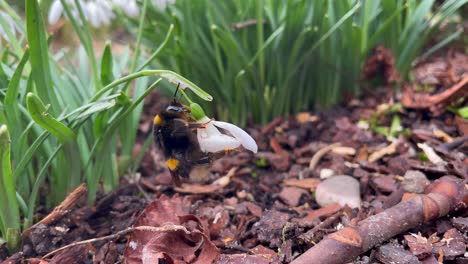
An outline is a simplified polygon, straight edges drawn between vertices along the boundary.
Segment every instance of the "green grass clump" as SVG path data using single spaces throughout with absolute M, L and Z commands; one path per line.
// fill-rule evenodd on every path
M 50 37 L 46 32 L 38 0 L 26 0 L 25 22 L 4 0 L 0 2 L 1 9 L 12 17 L 20 30 L 16 37 L 9 27 L 2 26 L 11 41 L 3 41 L 0 47 L 0 142 L 0 237 L 6 241 L 10 250 L 15 250 L 19 244 L 21 231 L 32 224 L 40 188 L 46 193 L 45 205 L 49 208 L 61 202 L 69 192 L 84 182 L 88 188 L 88 202 L 92 204 L 99 189 L 108 192 L 119 184 L 119 177 L 131 170 L 138 168 L 138 160 L 132 157 L 144 98 L 152 91 L 161 80 L 158 76 L 173 82 L 183 82 L 185 87 L 190 89 L 202 99 L 211 100 L 211 96 L 191 82 L 178 74 L 167 70 L 151 70 L 146 68 L 165 46 L 172 35 L 172 26 L 168 30 L 166 38 L 149 59 L 144 60 L 140 54 L 141 32 L 137 38 L 134 53 L 128 49 L 118 56 L 112 54 L 111 44 L 107 44 L 101 55 L 96 55 L 89 27 L 81 10 L 80 14 L 83 24 L 78 23 L 77 18 L 70 15 L 70 21 L 81 43 L 81 48 L 70 53 L 63 50 L 55 53 L 49 50 Z M 139 19 L 142 26 L 145 16 L 144 8 Z M 70 13 L 69 7 L 65 4 L 65 13 Z M 4 26 L 3 16 L 0 16 L 0 24 Z
M 434 0 L 419 1 L 415 0 L 292 0 L 226 0 L 222 1 L 200 0 L 179 0 L 162 11 L 154 6 L 149 9 L 149 21 L 145 24 L 143 44 L 151 47 L 160 42 L 170 24 L 175 24 L 175 36 L 169 51 L 158 58 L 159 65 L 181 73 L 202 86 L 216 98 L 218 103 L 204 106 L 209 113 L 221 119 L 243 124 L 250 115 L 257 122 L 265 123 L 276 116 L 334 104 L 348 94 L 357 94 L 360 90 L 360 74 L 364 63 L 373 47 L 381 43 L 395 53 L 398 70 L 406 77 L 413 61 L 419 55 L 440 24 L 455 13 L 467 0 L 449 0 L 437 5 Z M 460 29 L 440 40 L 429 52 L 441 47 L 462 34 Z

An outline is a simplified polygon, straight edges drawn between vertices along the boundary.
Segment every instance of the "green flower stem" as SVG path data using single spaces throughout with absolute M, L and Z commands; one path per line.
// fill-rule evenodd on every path
M 104 87 L 95 94 L 90 100 L 91 103 L 97 100 L 104 94 L 113 88 L 121 84 L 134 79 L 145 76 L 159 76 L 173 83 L 177 84 L 177 82 L 184 83 L 185 87 L 182 86 L 181 89 L 189 88 L 191 90 L 197 95 L 201 98 L 207 101 L 212 101 L 212 96 L 197 86 L 187 79 L 176 73 L 171 71 L 165 70 L 144 70 L 137 72 L 133 73 L 119 79 L 111 83 Z
M 185 90 L 181 89 L 179 91 L 189 103 L 190 104 L 194 103 L 193 102 L 184 91 Z
M 143 6 L 142 11 L 140 15 L 139 22 L 138 32 L 136 45 L 134 49 L 134 54 L 133 59 L 131 63 L 129 72 L 134 72 L 136 68 L 136 66 L 140 52 L 140 48 L 142 37 L 143 35 L 145 22 L 144 22 L 146 14 L 148 4 L 148 0 L 144 0 L 143 2 Z M 129 81 L 126 88 L 128 89 L 130 83 Z

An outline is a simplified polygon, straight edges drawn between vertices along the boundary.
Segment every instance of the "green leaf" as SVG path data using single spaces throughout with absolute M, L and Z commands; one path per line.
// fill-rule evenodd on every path
M 29 58 L 29 49 L 26 49 L 23 56 L 16 69 L 8 85 L 5 97 L 4 103 L 5 109 L 5 113 L 7 117 L 9 126 L 12 133 L 13 148 L 14 154 L 18 154 L 15 149 L 17 149 L 19 145 L 18 144 L 19 136 L 21 135 L 22 131 L 20 119 L 20 111 L 18 107 L 18 98 L 20 91 L 20 82 L 22 73 L 25 65 Z M 15 158 L 15 155 L 12 156 Z
M 76 137 L 75 133 L 69 128 L 65 125 L 57 120 L 48 113 L 46 107 L 40 99 L 40 98 L 32 93 L 27 93 L 27 107 L 30 114 L 33 120 L 39 125 L 57 137 L 62 144 L 75 139 Z
M 39 94 L 44 95 L 48 102 L 52 104 L 52 112 L 57 113 L 60 106 L 58 103 L 58 99 L 53 91 L 53 85 L 50 70 L 48 46 L 44 23 L 42 19 L 40 8 L 37 0 L 26 0 L 26 19 L 28 43 L 30 50 L 32 73 L 36 86 L 36 88 Z
M 463 107 L 459 108 L 453 107 L 454 106 L 451 106 L 447 107 L 449 111 L 450 111 L 461 116 L 462 118 L 467 119 L 468 119 L 468 106 Z
M 465 107 L 458 109 L 458 114 L 465 119 L 468 119 L 468 106 L 465 106 Z
M 92 106 L 87 109 L 79 114 L 76 118 L 76 119 L 85 118 L 92 114 L 101 112 L 109 109 L 114 107 L 116 104 L 116 100 L 114 99 L 107 101 L 100 101 L 92 104 Z
M 0 173 L 0 227 L 7 240 L 7 244 L 10 251 L 15 250 L 19 244 L 20 239 L 19 236 L 20 224 L 19 207 L 16 199 L 14 179 L 12 174 L 10 153 L 11 145 L 9 133 L 6 125 L 0 125 L 0 166 L 1 164 Z
M 180 75 L 174 72 L 168 71 L 164 71 L 163 73 L 159 74 L 159 76 L 176 85 L 180 85 L 179 88 L 184 89 L 184 90 L 188 88 L 198 96 L 203 99 L 208 101 L 212 101 L 213 97 L 209 94 L 187 79 Z
M 393 137 L 395 137 L 399 134 L 398 133 L 402 131 L 403 129 L 401 125 L 401 121 L 399 116 L 398 115 L 394 115 L 392 119 L 392 122 L 390 128 L 389 135 Z
M 113 59 L 111 47 L 109 41 L 105 46 L 101 60 L 101 82 L 103 86 L 107 85 L 107 84 L 111 83 L 114 78 L 113 73 Z

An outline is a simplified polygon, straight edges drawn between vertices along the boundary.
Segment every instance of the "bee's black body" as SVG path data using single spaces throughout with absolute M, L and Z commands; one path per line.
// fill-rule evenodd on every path
M 192 166 L 197 165 L 205 164 L 209 162 L 209 158 L 205 153 L 201 151 L 197 138 L 195 128 L 200 127 L 200 124 L 197 124 L 191 115 L 188 107 L 174 100 L 167 108 L 156 116 L 154 120 L 154 130 L 153 130 L 155 142 L 164 153 L 166 159 L 166 163 L 170 171 L 176 185 L 180 185 L 180 180 L 178 176 L 187 177 Z

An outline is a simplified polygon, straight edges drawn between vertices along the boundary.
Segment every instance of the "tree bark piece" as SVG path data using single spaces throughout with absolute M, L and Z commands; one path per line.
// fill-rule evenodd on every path
M 326 263 L 333 264 L 346 263 L 351 261 L 364 252 L 398 234 L 456 211 L 466 209 L 468 204 L 468 189 L 463 181 L 452 176 L 444 176 L 436 181 L 426 189 L 426 194 L 422 195 L 415 195 L 405 201 L 400 203 L 395 206 L 361 221 L 354 226 L 348 226 L 328 236 L 315 246 L 311 248 L 291 263 L 293 264 L 303 264 Z
M 50 214 L 45 217 L 40 221 L 27 229 L 23 233 L 23 237 L 27 237 L 32 230 L 39 225 L 43 224 L 45 225 L 49 225 L 57 221 L 70 212 L 71 209 L 75 207 L 78 202 L 87 192 L 87 188 L 85 184 L 81 184 L 72 192 L 56 207 L 54 209 Z

